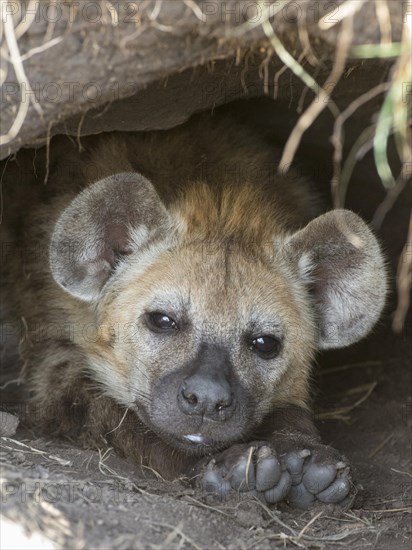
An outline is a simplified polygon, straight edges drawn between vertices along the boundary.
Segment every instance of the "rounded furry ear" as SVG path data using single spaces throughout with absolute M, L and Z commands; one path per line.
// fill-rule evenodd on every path
M 387 289 L 387 281 L 384 261 L 376 239 L 366 224 L 359 216 L 348 210 L 334 210 L 314 219 L 304 228 L 289 238 L 286 244 L 288 256 L 292 258 L 299 271 L 300 277 L 306 281 L 312 291 L 319 332 L 319 347 L 323 349 L 345 347 L 359 340 L 370 331 L 378 319 L 384 306 Z
M 148 243 L 151 239 L 165 235 L 169 224 L 169 215 L 151 183 L 141 175 L 136 173 L 118 173 L 90 185 L 77 195 L 60 216 L 56 224 L 52 235 L 49 255 L 51 272 L 57 283 L 71 294 L 85 301 L 91 301 L 97 298 L 113 270 L 120 256 L 133 252 Z

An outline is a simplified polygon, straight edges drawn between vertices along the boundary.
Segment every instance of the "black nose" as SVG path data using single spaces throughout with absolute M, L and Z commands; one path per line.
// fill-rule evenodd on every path
M 226 420 L 232 415 L 234 407 L 234 401 L 230 385 L 226 378 L 220 376 L 218 377 L 212 375 L 208 376 L 203 373 L 196 373 L 184 381 L 179 388 L 178 397 L 178 403 L 180 408 L 185 414 L 192 415 L 201 415 L 216 421 L 222 421 Z

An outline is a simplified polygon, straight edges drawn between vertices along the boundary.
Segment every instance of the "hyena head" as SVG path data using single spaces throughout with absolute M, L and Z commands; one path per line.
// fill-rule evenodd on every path
M 276 407 L 288 404 L 306 405 L 311 359 L 316 349 L 346 346 L 364 336 L 377 320 L 383 306 L 386 286 L 382 258 L 375 238 L 362 220 L 352 212 L 341 210 L 323 214 L 298 231 L 287 231 L 283 214 L 249 186 L 225 192 L 212 191 L 206 184 L 197 184 L 171 207 L 166 208 L 151 183 L 139 174 L 120 173 L 90 185 L 67 206 L 55 225 L 50 248 L 50 266 L 55 281 L 76 299 L 88 302 L 100 327 L 99 340 L 84 344 L 91 375 L 115 401 L 135 411 L 145 424 L 171 445 L 196 453 L 205 452 L 209 446 L 220 448 L 250 435 Z

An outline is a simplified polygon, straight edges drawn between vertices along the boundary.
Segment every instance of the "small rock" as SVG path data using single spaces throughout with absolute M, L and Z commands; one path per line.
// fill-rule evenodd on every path
M 26 457 L 24 453 L 20 451 L 14 451 L 12 454 L 13 459 L 19 464 L 21 464 L 25 462 L 26 461 Z
M 49 476 L 49 472 L 46 468 L 39 464 L 34 467 L 34 469 L 39 478 L 44 479 L 48 478 Z
M 16 433 L 17 427 L 19 423 L 18 417 L 14 415 L 4 411 L 0 411 L 0 437 L 10 437 Z

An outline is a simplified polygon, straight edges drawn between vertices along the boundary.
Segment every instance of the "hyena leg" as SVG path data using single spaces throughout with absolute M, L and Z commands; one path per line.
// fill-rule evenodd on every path
M 110 398 L 101 396 L 91 402 L 88 418 L 88 422 L 93 440 L 100 446 L 112 447 L 117 453 L 140 466 L 158 473 L 164 478 L 172 480 L 180 476 L 186 476 L 198 459 L 187 455 L 179 450 L 172 448 L 160 439 L 157 435 L 141 422 L 136 413 L 131 410 L 121 407 Z
M 351 478 L 351 471 L 347 461 L 338 451 L 329 446 L 323 445 L 308 412 L 296 407 L 288 407 L 277 411 L 271 422 L 266 424 L 256 435 L 256 439 L 247 444 L 238 444 L 215 456 L 206 466 L 201 476 L 201 484 L 206 491 L 224 497 L 232 491 L 250 492 L 270 503 L 285 500 L 293 506 L 306 509 L 312 507 L 316 502 L 333 503 L 348 506 L 354 498 L 355 490 Z
M 105 449 L 111 447 L 119 454 L 141 466 L 146 466 L 160 473 L 162 477 L 171 479 L 188 472 L 196 460 L 168 446 L 144 425 L 133 411 L 119 405 L 112 399 L 103 395 L 96 386 L 96 383 L 85 375 L 85 366 L 72 349 L 70 361 L 61 345 L 58 354 L 60 360 L 51 361 L 48 357 L 42 363 L 37 355 L 37 363 L 32 359 L 31 364 L 36 366 L 29 375 L 28 386 L 31 397 L 25 421 L 29 425 L 40 432 L 50 436 L 67 438 L 89 448 Z

